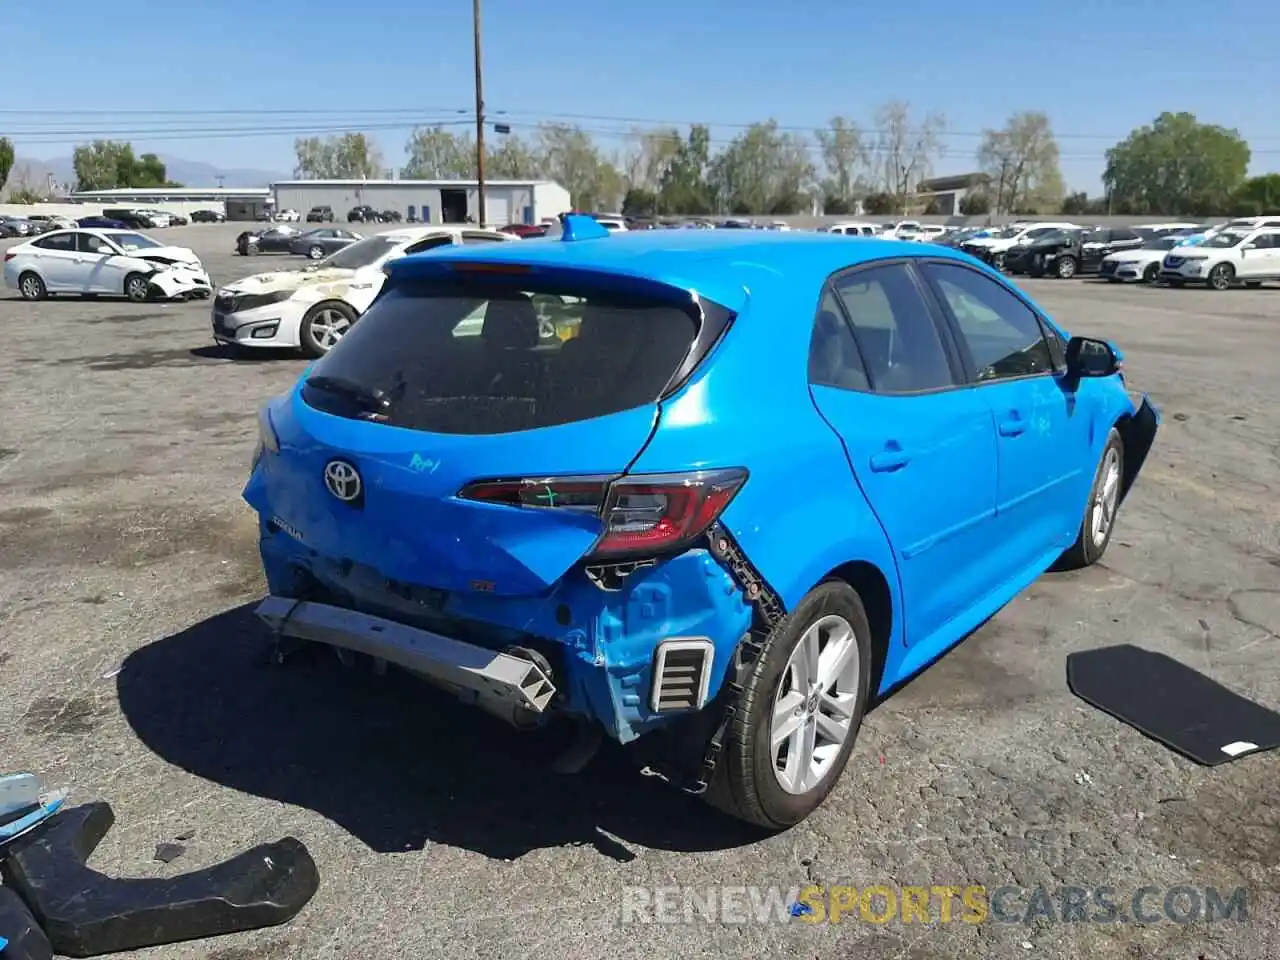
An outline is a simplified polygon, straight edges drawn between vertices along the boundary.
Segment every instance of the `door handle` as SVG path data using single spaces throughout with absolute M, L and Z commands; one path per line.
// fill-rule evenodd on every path
M 1012 413 L 1009 417 L 999 423 L 998 427 L 999 435 L 1007 437 L 1013 437 L 1018 436 L 1026 432 L 1027 428 L 1027 422 L 1016 413 Z
M 873 455 L 870 459 L 870 466 L 873 472 L 893 472 L 903 468 L 909 464 L 911 460 L 910 455 L 900 447 L 895 444 L 889 444 L 884 451 Z

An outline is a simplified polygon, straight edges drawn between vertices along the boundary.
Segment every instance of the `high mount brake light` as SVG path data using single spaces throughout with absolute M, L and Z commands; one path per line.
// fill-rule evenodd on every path
M 708 529 L 732 500 L 747 478 L 747 470 L 737 468 L 687 473 L 614 477 L 573 477 L 473 482 L 461 490 L 459 498 L 520 508 L 574 510 L 599 516 L 605 527 L 588 559 L 603 560 L 668 553 L 689 544 Z

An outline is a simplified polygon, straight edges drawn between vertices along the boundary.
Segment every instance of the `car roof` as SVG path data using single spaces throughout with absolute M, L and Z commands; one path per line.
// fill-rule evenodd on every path
M 868 262 L 892 258 L 941 258 L 967 262 L 977 262 L 962 252 L 890 239 L 866 238 L 854 245 L 838 234 L 802 231 L 636 231 L 567 242 L 558 237 L 527 240 L 517 243 L 458 247 L 405 258 L 396 262 L 396 271 L 412 276 L 414 261 L 485 261 L 568 268 L 625 275 L 699 293 L 735 311 L 743 306 L 754 275 L 761 270 L 788 277 L 788 284 L 797 284 L 802 296 L 815 295 L 823 282 L 834 272 Z
M 501 233 L 495 228 L 482 228 L 473 224 L 460 225 L 456 224 L 448 225 L 428 225 L 417 227 L 401 227 L 373 234 L 373 236 L 383 237 L 393 241 L 402 242 L 417 240 L 430 236 L 439 235 L 457 235 L 465 232 L 480 233 L 508 239 L 507 235 Z

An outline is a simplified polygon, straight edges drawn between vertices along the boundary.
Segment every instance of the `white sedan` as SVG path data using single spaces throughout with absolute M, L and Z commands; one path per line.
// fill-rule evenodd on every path
M 320 357 L 333 347 L 376 297 L 384 281 L 383 266 L 392 259 L 447 245 L 516 241 L 514 235 L 472 227 L 450 226 L 402 227 L 362 239 L 307 268 L 254 275 L 219 288 L 213 302 L 212 326 L 215 342 L 239 348 L 300 348 L 310 357 Z
M 1099 276 L 1111 282 L 1137 282 L 1153 284 L 1157 282 L 1161 269 L 1161 264 L 1167 252 L 1180 244 L 1184 237 L 1177 235 L 1149 238 L 1143 246 L 1110 254 L 1102 260 L 1099 269 Z
M 96 295 L 121 295 L 136 302 L 152 299 L 175 299 L 208 298 L 212 293 L 212 284 L 197 255 L 191 249 L 166 245 L 139 232 L 117 229 L 79 229 L 54 231 L 10 248 L 4 255 L 4 283 L 30 301 L 57 294 Z

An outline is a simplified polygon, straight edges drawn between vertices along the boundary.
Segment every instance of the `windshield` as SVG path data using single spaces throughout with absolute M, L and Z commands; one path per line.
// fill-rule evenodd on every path
M 373 236 L 347 246 L 318 264 L 321 269 L 330 268 L 355 270 L 372 265 L 401 246 L 404 240 L 392 239 L 385 236 Z
M 621 295 L 598 290 L 517 290 L 506 284 L 478 282 L 457 285 L 432 282 L 398 284 L 379 299 L 333 350 L 316 365 L 302 395 L 307 404 L 335 415 L 357 418 L 368 413 L 368 397 L 378 404 L 381 422 L 410 429 L 449 434 L 488 435 L 533 429 L 600 417 L 655 402 L 684 359 L 699 330 L 694 318 L 681 307 L 631 294 Z
M 1177 236 L 1166 236 L 1162 237 L 1151 238 L 1143 245 L 1142 249 L 1151 250 L 1171 250 L 1184 238 Z
M 1022 232 L 1022 227 L 1012 226 L 1008 226 L 987 234 L 989 237 L 997 239 L 1011 239 L 1017 237 Z
M 1047 227 L 1042 227 L 1029 230 L 1021 235 L 1024 240 L 1036 240 L 1051 234 L 1064 233 L 1061 228 Z M 1018 234 L 1013 235 L 1018 237 Z
M 1236 246 L 1245 240 L 1248 234 L 1237 232 L 1223 232 L 1208 238 L 1200 245 L 1209 248 L 1228 248 Z
M 124 234 L 114 234 L 109 237 L 117 246 L 126 251 L 143 249 L 160 247 L 164 245 L 144 235 L 133 233 L 126 233 Z

